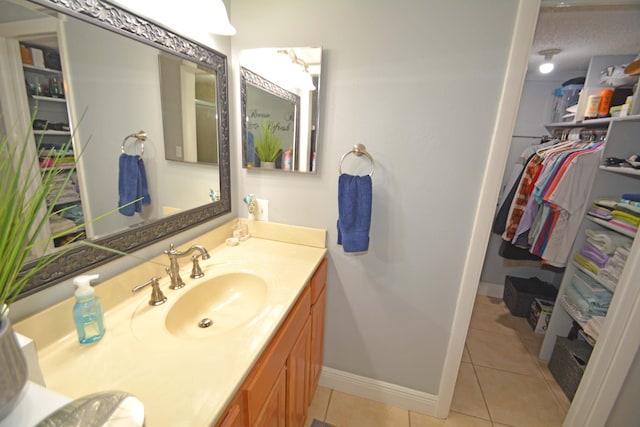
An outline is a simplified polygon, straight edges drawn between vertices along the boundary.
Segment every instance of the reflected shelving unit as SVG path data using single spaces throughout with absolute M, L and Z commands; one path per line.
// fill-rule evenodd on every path
M 55 178 L 54 188 L 47 200 L 49 204 L 54 204 L 54 213 L 48 222 L 51 235 L 59 235 L 53 242 L 53 249 L 86 237 L 84 228 L 65 232 L 80 224 L 84 223 L 84 219 L 78 179 L 75 169 L 76 157 L 72 146 L 69 142 L 72 136 L 65 92 L 64 81 L 56 33 L 44 36 L 40 35 L 34 41 L 27 37 L 20 41 L 20 48 L 26 93 L 32 122 L 39 164 L 41 171 L 49 171 L 52 163 L 52 157 L 56 155 L 62 156 L 61 161 L 55 168 L 60 171 Z

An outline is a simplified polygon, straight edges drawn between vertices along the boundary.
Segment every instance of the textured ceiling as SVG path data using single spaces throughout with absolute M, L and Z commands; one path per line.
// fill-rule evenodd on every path
M 557 71 L 586 71 L 590 57 L 595 55 L 634 54 L 640 53 L 640 5 L 551 7 L 542 5 L 539 16 L 529 61 L 529 72 L 537 72 L 538 67 L 543 61 L 543 57 L 537 53 L 544 49 L 557 48 L 563 50 L 552 58 Z

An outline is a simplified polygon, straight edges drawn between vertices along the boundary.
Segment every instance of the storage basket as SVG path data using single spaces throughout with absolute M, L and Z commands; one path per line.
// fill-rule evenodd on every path
M 512 315 L 519 317 L 528 317 L 534 298 L 538 298 L 555 301 L 557 290 L 554 286 L 535 277 L 527 278 L 522 278 L 511 276 L 506 276 L 503 295 L 503 299 L 510 311 Z
M 584 372 L 587 363 L 590 357 L 593 348 L 586 342 L 577 340 L 570 340 L 566 338 L 558 336 L 548 365 L 549 370 L 552 374 L 568 398 L 572 400 L 575 394 Z

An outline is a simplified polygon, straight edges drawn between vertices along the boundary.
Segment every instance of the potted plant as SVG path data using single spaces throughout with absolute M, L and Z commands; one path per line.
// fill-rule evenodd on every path
M 49 265 L 64 253 L 64 249 L 46 253 L 41 249 L 61 235 L 80 230 L 85 225 L 79 225 L 62 233 L 41 237 L 51 216 L 56 214 L 55 205 L 63 189 L 55 186 L 55 176 L 62 172 L 66 174 L 66 179 L 70 180 L 71 174 L 69 170 L 63 171 L 60 166 L 71 141 L 56 152 L 49 153 L 50 162 L 47 169 L 40 170 L 38 159 L 28 147 L 33 143 L 29 135 L 22 141 L 15 141 L 7 135 L 2 135 L 0 143 L 0 187 L 2 191 L 2 199 L 0 205 L 0 385 L 0 420 L 7 416 L 16 404 L 27 379 L 27 368 L 24 356 L 16 340 L 8 316 L 9 306 L 18 296 L 33 275 Z M 31 256 L 38 256 L 27 271 L 23 271 Z
M 281 146 L 282 144 L 280 138 L 276 134 L 276 124 L 269 120 L 263 120 L 260 125 L 260 135 L 255 145 L 255 150 L 256 154 L 260 160 L 262 168 L 275 168 L 275 162 L 281 150 Z

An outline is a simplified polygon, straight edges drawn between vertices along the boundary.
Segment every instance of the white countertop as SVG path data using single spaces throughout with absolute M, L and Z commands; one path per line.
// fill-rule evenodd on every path
M 130 296 L 119 303 L 109 302 L 105 312 L 106 334 L 100 342 L 86 346 L 79 345 L 74 329 L 54 339 L 49 336 L 41 338 L 47 345 L 41 346 L 35 336 L 41 368 L 47 385 L 51 389 L 75 399 L 98 391 L 119 390 L 133 394 L 144 403 L 148 426 L 207 425 L 218 418 L 285 317 L 326 253 L 325 248 L 253 237 L 237 246 L 231 247 L 221 244 L 209 250 L 212 259 L 200 262 L 206 276 L 201 279 L 189 279 L 190 261 L 181 259 L 181 274 L 187 285 L 179 290 L 168 290 L 169 281 L 165 274 L 160 284 L 169 301 L 158 307 L 148 306 L 150 289 Z M 208 278 L 239 268 L 248 269 L 264 277 L 268 283 L 267 301 L 264 309 L 250 321 L 228 333 L 201 339 L 178 338 L 167 333 L 162 323 L 163 313 L 185 292 Z M 14 326 L 17 331 L 29 336 L 29 332 L 36 333 L 37 326 L 54 322 L 51 316 L 71 316 L 71 312 L 59 309 L 36 314 L 21 328 L 20 322 Z M 96 291 L 103 299 L 112 300 L 110 286 L 116 294 L 123 286 L 129 289 L 136 284 L 114 280 L 112 284 L 101 284 Z M 135 311 L 145 316 L 131 320 Z M 73 305 L 72 299 L 61 304 Z

